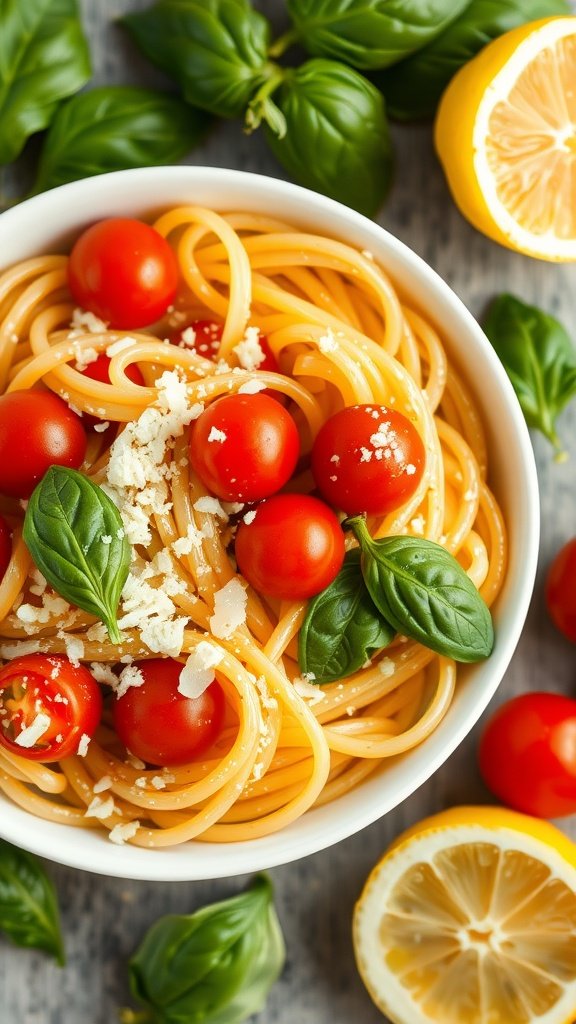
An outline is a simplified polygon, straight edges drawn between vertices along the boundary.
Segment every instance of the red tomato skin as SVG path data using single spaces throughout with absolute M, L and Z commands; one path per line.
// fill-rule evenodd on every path
M 183 664 L 171 658 L 159 658 L 135 663 L 144 676 L 144 683 L 138 687 L 130 687 L 122 697 L 114 700 L 113 709 L 114 728 L 123 744 L 135 755 L 150 764 L 169 767 L 188 763 L 198 758 L 212 743 L 220 731 L 224 717 L 225 699 L 221 686 L 214 681 L 199 698 L 188 698 L 178 692 L 178 683 Z
M 25 748 L 12 741 L 5 733 L 7 716 L 0 717 L 0 746 L 11 752 L 27 759 L 47 763 L 62 760 L 77 753 L 82 735 L 93 736 L 99 724 L 102 712 L 102 696 L 98 685 L 89 671 L 82 665 L 75 666 L 65 657 L 58 655 L 31 654 L 14 659 L 0 669 L 0 709 L 4 708 L 4 694 L 17 678 L 28 676 L 33 691 L 38 688 L 38 696 L 33 692 L 29 696 L 28 726 L 37 714 L 36 700 L 42 700 L 42 710 L 51 717 L 52 723 L 46 735 L 49 741 L 46 748 Z M 60 694 L 66 701 L 54 700 L 55 694 Z M 58 742 L 55 737 L 62 732 L 63 740 Z M 59 674 L 52 680 L 52 674 L 56 668 Z
M 175 255 L 167 242 L 155 229 L 141 221 L 127 218 L 112 218 L 97 222 L 83 232 L 72 247 L 68 267 L 68 282 L 73 298 L 81 307 L 94 313 L 112 328 L 129 330 L 149 325 L 161 318 L 175 298 L 179 280 L 178 264 Z
M 344 536 L 336 515 L 321 501 L 308 495 L 288 494 L 274 496 L 257 507 L 255 518 L 248 524 L 241 522 L 236 535 L 235 552 L 240 571 L 252 587 L 260 593 L 286 600 L 302 600 L 312 597 L 327 587 L 338 574 L 344 560 Z
M 105 353 L 101 353 L 96 360 L 89 364 L 81 371 L 82 375 L 99 382 L 107 384 L 111 383 L 109 371 L 111 359 Z M 129 364 L 126 370 L 126 376 L 134 383 L 141 386 L 145 386 L 145 382 L 142 374 L 137 364 Z M 94 426 L 103 422 L 101 418 L 95 417 L 88 413 L 83 413 L 83 422 L 86 428 L 93 429 Z M 106 431 L 102 436 L 106 436 L 109 431 Z M 112 426 L 107 429 L 113 429 Z
M 223 397 L 212 403 L 194 423 L 190 438 L 190 460 L 193 468 L 208 490 L 221 499 L 227 501 L 256 502 L 280 490 L 292 475 L 298 461 L 300 446 L 297 428 L 290 414 L 277 402 L 262 393 L 250 395 L 237 394 Z M 214 429 L 223 432 L 225 440 L 209 440 Z
M 10 527 L 4 518 L 0 515 L 0 583 L 5 574 L 12 556 L 12 537 Z
M 366 513 L 372 515 L 383 515 L 401 506 L 411 497 L 420 482 L 425 462 L 425 447 L 416 429 L 403 414 L 383 406 L 373 405 L 357 405 L 340 410 L 324 423 L 315 440 L 312 451 L 312 471 L 320 494 L 331 505 L 351 515 Z M 389 443 L 376 445 L 370 440 L 386 423 Z
M 77 469 L 84 459 L 87 441 L 80 417 L 70 410 L 64 401 L 51 392 L 31 389 L 11 392 L 0 397 L 0 492 L 15 498 L 28 498 L 51 465 L 59 465 Z
M 503 802 L 516 810 L 542 818 L 562 817 L 576 812 L 576 701 L 561 695 L 542 692 L 524 694 L 509 701 L 496 710 L 485 727 L 480 741 L 479 756 L 480 769 L 486 785 Z
M 562 547 L 553 560 L 549 569 L 546 582 L 545 593 L 548 611 L 556 627 L 570 640 L 576 643 L 576 538 L 573 538 Z

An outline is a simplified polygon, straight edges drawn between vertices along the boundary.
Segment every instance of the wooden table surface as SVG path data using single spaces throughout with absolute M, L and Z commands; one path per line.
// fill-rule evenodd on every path
M 456 804 L 489 801 L 475 765 L 479 725 L 442 768 L 404 804 L 362 833 L 310 858 L 272 871 L 279 913 L 285 933 L 288 952 L 286 968 L 257 1024 L 377 1024 L 384 1020 L 367 995 L 355 970 L 350 933 L 351 910 L 369 870 L 387 845 L 404 827 L 428 814 Z M 127 980 L 127 960 L 150 924 L 167 912 L 185 912 L 239 890 L 245 878 L 196 883 L 154 883 L 117 880 L 47 864 L 59 893 L 68 963 L 63 971 L 41 954 L 15 949 L 0 936 L 0 1024 L 114 1024 L 118 1007 L 130 1002 Z M 430 127 L 394 129 L 398 171 L 396 182 L 378 221 L 422 256 L 453 288 L 477 317 L 494 294 L 505 289 L 558 315 L 576 337 L 576 268 L 546 264 L 507 252 L 474 231 L 454 208 L 433 152 Z M 572 459 L 561 466 L 554 463 L 548 445 L 539 437 L 534 437 L 541 491 L 542 527 L 540 566 L 532 604 L 521 642 L 490 710 L 507 698 L 526 690 L 547 689 L 576 696 L 576 650 L 555 631 L 547 617 L 543 596 L 543 576 L 551 558 L 561 544 L 576 533 L 576 406 L 575 402 L 559 423 Z M 146 7 L 150 0 L 82 0 L 84 23 L 91 43 L 95 84 L 116 83 L 164 84 L 136 53 L 113 21 L 122 13 Z M 236 122 L 220 125 L 206 143 L 191 156 L 189 163 L 238 168 L 283 177 L 283 173 L 258 135 L 246 138 Z M 261 0 L 259 7 L 281 26 L 285 20 L 283 0 Z M 563 820 L 561 827 L 576 838 L 575 818 Z M 8 193 L 16 178 L 5 170 L 3 186 Z

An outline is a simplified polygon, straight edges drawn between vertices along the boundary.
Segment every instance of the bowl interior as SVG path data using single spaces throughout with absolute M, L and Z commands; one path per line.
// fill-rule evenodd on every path
M 177 167 L 127 171 L 76 182 L 30 200 L 0 216 L 0 259 L 3 266 L 39 253 L 64 250 L 85 226 L 103 217 L 123 215 L 149 218 L 173 205 L 198 204 L 218 210 L 244 210 L 278 216 L 306 229 L 333 236 L 372 253 L 404 295 L 436 324 L 449 352 L 474 388 L 488 431 L 491 484 L 503 508 L 510 532 L 510 559 L 506 583 L 494 609 L 497 643 L 491 659 L 460 671 L 455 699 L 443 722 L 423 744 L 386 765 L 385 777 L 380 773 L 334 803 L 312 811 L 281 832 L 261 839 L 235 844 L 193 843 L 152 852 L 131 846 L 113 847 L 103 833 L 64 827 L 35 818 L 7 801 L 2 801 L 1 835 L 15 844 L 69 866 L 120 877 L 165 880 L 212 878 L 244 873 L 294 860 L 326 847 L 360 830 L 403 801 L 446 759 L 476 722 L 501 680 L 519 638 L 529 604 L 536 568 L 539 530 L 538 489 L 531 444 L 523 417 L 506 374 L 475 320 L 451 290 L 419 257 L 379 226 L 335 202 L 282 181 L 237 171 L 194 167 Z M 497 440 L 505 435 L 505 446 Z

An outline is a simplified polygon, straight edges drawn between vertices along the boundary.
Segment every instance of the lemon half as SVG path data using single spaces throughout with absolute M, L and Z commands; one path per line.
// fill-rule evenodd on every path
M 440 103 L 435 128 L 435 145 L 456 204 L 475 227 L 501 244 L 530 255 L 553 261 L 576 261 L 576 17 L 567 16 L 536 21 L 513 30 L 493 41 L 457 73 L 447 88 Z
M 552 825 L 505 809 L 466 807 L 448 811 L 427 819 L 400 837 L 379 862 L 368 879 L 354 912 L 353 937 L 358 969 L 375 1003 L 396 1024 L 571 1024 L 576 1016 L 576 846 Z

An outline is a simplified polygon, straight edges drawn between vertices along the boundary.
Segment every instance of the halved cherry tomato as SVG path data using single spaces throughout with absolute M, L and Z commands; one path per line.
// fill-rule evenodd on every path
M 557 627 L 569 640 L 576 643 L 576 537 L 563 546 L 554 559 L 549 570 L 546 583 L 546 601 L 550 616 Z
M 240 571 L 251 585 L 260 593 L 283 599 L 300 600 L 314 596 L 330 584 L 341 568 L 344 556 L 344 535 L 336 516 L 330 508 L 314 497 L 300 494 L 286 494 L 273 497 L 264 502 L 240 524 L 236 535 L 235 552 Z
M 299 438 L 296 426 L 290 414 L 277 402 L 262 393 L 225 396 L 212 403 L 194 423 L 190 439 L 190 458 L 192 466 L 208 490 L 223 500 L 249 502 L 257 501 L 278 491 L 293 474 L 299 455 Z
M 113 328 L 130 330 L 151 324 L 164 315 L 175 297 L 179 279 L 178 265 L 174 253 L 164 238 L 152 227 L 139 220 L 126 218 L 110 218 L 96 223 L 83 232 L 72 248 L 68 266 L 68 278 L 70 290 L 75 300 L 81 307 L 94 313 Z
M 86 436 L 80 417 L 70 410 L 66 403 L 52 392 L 31 389 L 11 392 L 0 397 L 0 492 L 18 498 L 28 498 L 47 470 L 54 464 L 76 469 L 82 464 L 86 448 Z
M 115 700 L 113 706 L 114 727 L 123 744 L 135 755 L 151 765 L 174 766 L 194 760 L 209 747 L 219 733 L 223 722 L 225 701 L 222 689 L 217 682 L 212 682 L 200 697 L 191 698 L 179 693 L 178 686 L 183 665 L 172 658 L 161 658 L 135 663 L 145 679 L 140 686 L 131 686 L 123 696 Z
M 0 746 L 14 754 L 36 761 L 49 762 L 63 759 L 76 753 L 83 735 L 92 737 L 100 721 L 102 709 L 102 696 L 98 685 L 88 670 L 80 665 L 74 665 L 65 657 L 58 655 L 31 654 L 14 659 L 0 670 Z
M 425 462 L 425 449 L 419 434 L 411 422 L 400 412 L 378 405 L 359 405 L 345 408 L 332 416 L 324 423 L 315 440 L 312 452 L 312 470 L 318 490 L 329 504 L 351 515 L 362 513 L 381 515 L 400 507 L 414 493 L 421 479 Z
M 0 515 L 0 583 L 4 576 L 8 567 L 12 554 L 12 544 L 10 527 L 4 518 Z
M 479 754 L 480 768 L 486 785 L 507 805 L 525 813 L 541 817 L 552 818 L 576 813 L 576 701 L 561 695 L 542 692 L 524 694 L 509 701 L 496 710 L 485 727 L 480 743 Z

